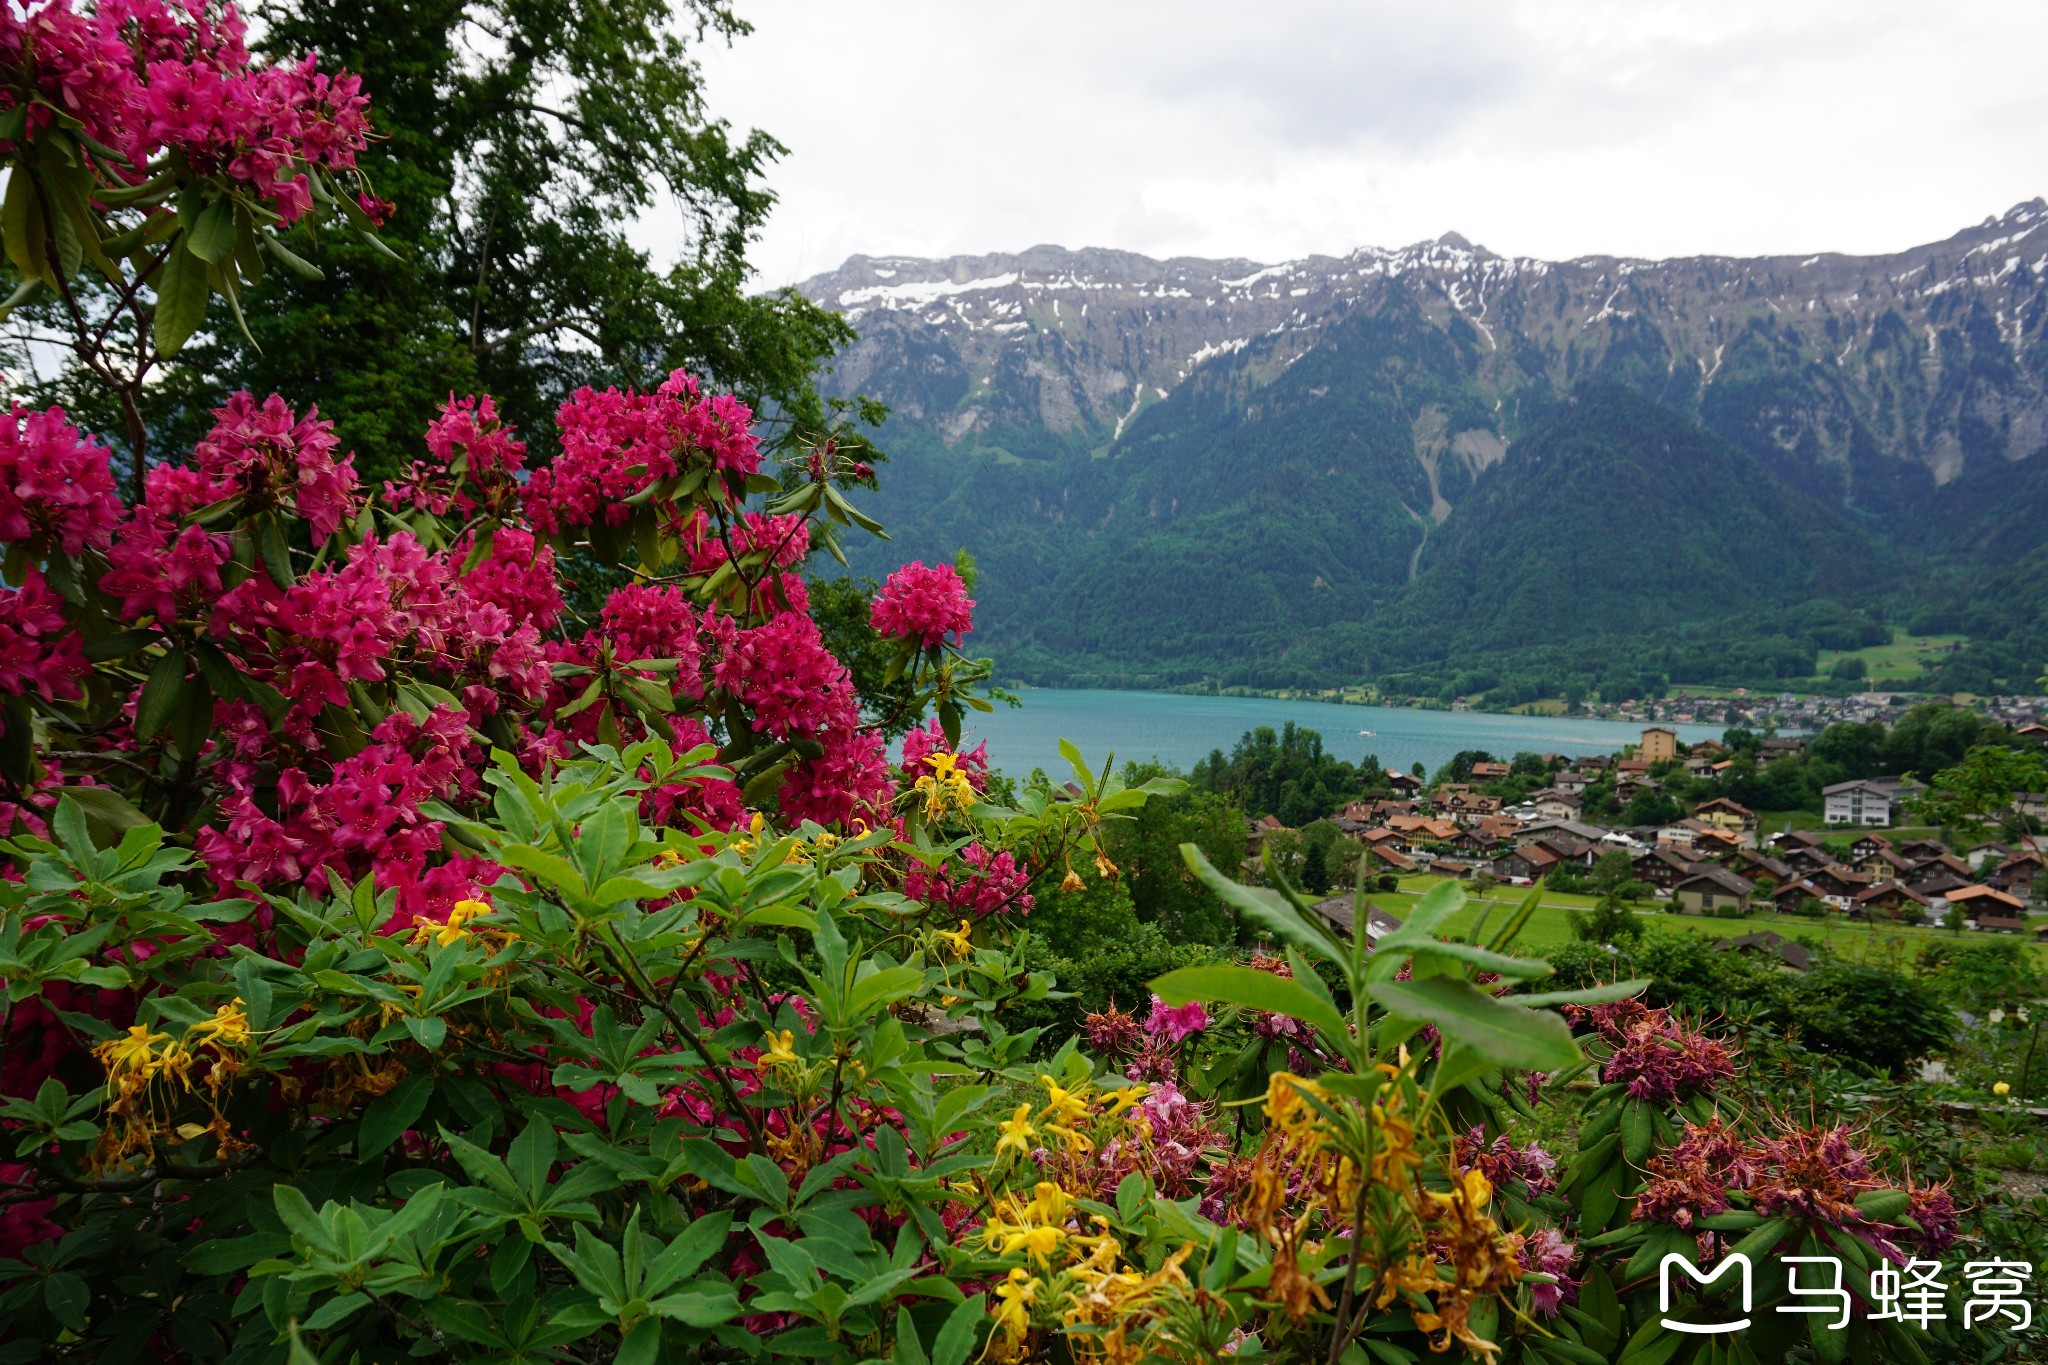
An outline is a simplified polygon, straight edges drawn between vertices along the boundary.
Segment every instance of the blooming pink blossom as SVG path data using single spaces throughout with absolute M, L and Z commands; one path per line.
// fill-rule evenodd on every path
M 965 584 L 951 565 L 928 566 L 915 560 L 890 575 L 871 605 L 870 624 L 884 636 L 916 640 L 927 648 L 938 646 L 950 633 L 956 640 L 972 631 L 973 600 L 967 597 Z
M 120 507 L 106 449 L 71 425 L 60 407 L 33 413 L 16 404 L 0 422 L 0 543 L 40 540 L 74 557 L 89 547 L 105 547 L 120 518 Z
M 1145 1024 L 1146 1031 L 1152 1037 L 1176 1044 L 1206 1029 L 1210 1023 L 1205 1009 L 1199 1001 L 1190 1001 L 1180 1007 L 1169 1007 L 1159 996 L 1153 995 L 1150 1015 Z

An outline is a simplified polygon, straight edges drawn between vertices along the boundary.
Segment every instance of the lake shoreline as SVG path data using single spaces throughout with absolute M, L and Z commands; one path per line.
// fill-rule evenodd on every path
M 1188 772 L 1216 749 L 1227 753 L 1247 731 L 1263 727 L 1279 731 L 1289 725 L 1321 734 L 1324 750 L 1352 763 L 1376 759 L 1380 765 L 1409 772 L 1418 761 L 1432 773 L 1461 751 L 1479 750 L 1505 760 L 1520 752 L 1559 753 L 1571 758 L 1613 753 L 1640 740 L 1642 724 L 1609 719 L 1388 706 L 1362 703 L 1133 689 L 1034 688 L 1013 689 L 1022 705 L 969 716 L 966 743 L 987 742 L 993 766 L 1019 777 L 1038 767 L 1064 773 L 1057 744 L 1070 739 L 1095 766 L 1113 752 L 1118 760 L 1157 761 Z M 1660 722 L 1688 743 L 1721 738 L 1723 726 Z

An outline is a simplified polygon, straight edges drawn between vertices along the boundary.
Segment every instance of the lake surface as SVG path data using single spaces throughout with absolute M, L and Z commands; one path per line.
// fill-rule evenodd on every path
M 1023 706 L 966 715 L 966 744 L 986 739 L 993 768 L 1013 776 L 1025 776 L 1035 767 L 1064 775 L 1057 742 L 1069 738 L 1097 770 L 1113 750 L 1117 761 L 1156 759 L 1186 772 L 1218 747 L 1227 754 L 1245 731 L 1262 725 L 1281 730 L 1289 722 L 1321 733 L 1326 751 L 1353 763 L 1375 753 L 1383 765 L 1405 771 L 1419 761 L 1432 773 L 1463 749 L 1480 749 L 1504 760 L 1521 751 L 1554 752 L 1574 756 L 1611 753 L 1640 739 L 1642 725 L 1617 721 L 1391 708 L 1241 697 L 1218 697 L 1124 690 L 1036 689 L 1021 692 Z M 1720 737 L 1724 728 L 1716 725 L 1670 725 L 1685 743 Z

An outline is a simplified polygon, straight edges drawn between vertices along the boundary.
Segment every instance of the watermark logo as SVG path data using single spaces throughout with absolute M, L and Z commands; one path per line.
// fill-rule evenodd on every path
M 1659 1302 L 1661 1326 L 1678 1333 L 1708 1335 L 1743 1331 L 1752 1324 L 1753 1267 L 1748 1255 L 1734 1252 L 1706 1271 L 1679 1253 L 1666 1254 L 1659 1267 Z M 1948 1320 L 1949 1284 L 1942 1279 L 1943 1267 L 1936 1261 L 1910 1259 L 1902 1266 L 1883 1264 L 1869 1272 L 1866 1297 L 1871 1321 L 1893 1321 L 1926 1329 L 1931 1323 Z M 1995 1323 L 2026 1332 L 2033 1324 L 2033 1307 L 2027 1295 L 2034 1266 L 2026 1262 L 1989 1260 L 1965 1263 L 1962 1273 L 1968 1287 L 1962 1317 L 1965 1330 Z M 1840 1330 L 1850 1325 L 1854 1297 L 1845 1285 L 1842 1260 L 1831 1256 L 1783 1256 L 1787 1289 L 1794 1302 L 1777 1306 L 1777 1313 L 1831 1315 L 1829 1329 Z M 1674 1284 L 1687 1287 L 1672 1274 L 1677 1269 L 1694 1286 L 1708 1288 L 1732 1273 L 1742 1317 L 1724 1322 L 1705 1323 L 1671 1318 Z

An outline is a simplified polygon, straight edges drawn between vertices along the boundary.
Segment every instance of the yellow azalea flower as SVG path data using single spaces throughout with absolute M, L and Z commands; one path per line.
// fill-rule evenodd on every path
M 664 848 L 658 852 L 653 861 L 654 865 L 658 867 L 673 867 L 681 864 L 683 860 L 681 854 L 673 848 Z
M 168 1033 L 152 1033 L 145 1025 L 130 1026 L 125 1035 L 105 1041 L 94 1048 L 94 1054 L 111 1078 L 136 1077 L 146 1080 L 154 1076 L 161 1068 L 161 1061 L 153 1049 L 156 1043 L 170 1041 Z
M 446 947 L 470 937 L 470 931 L 465 927 L 468 921 L 492 912 L 492 907 L 488 902 L 474 899 L 461 899 L 452 906 L 443 924 L 421 923 L 412 938 L 415 943 L 431 941 L 438 946 Z
M 1040 1114 L 1040 1118 L 1069 1125 L 1088 1116 L 1089 1110 L 1084 1094 L 1086 1086 L 1085 1082 L 1071 1091 L 1061 1087 L 1053 1077 L 1041 1074 L 1039 1079 L 1049 1092 L 1049 1103 Z
M 965 810 L 972 806 L 977 798 L 972 785 L 965 772 L 959 768 L 957 754 L 939 751 L 927 756 L 923 762 L 934 771 L 920 776 L 913 787 L 923 798 L 926 818 L 939 819 L 951 809 Z
M 1030 1122 L 1031 1107 L 1027 1102 L 1017 1106 L 1012 1117 L 999 1123 L 999 1137 L 994 1154 L 999 1157 L 1008 1148 L 1028 1157 L 1037 1134 Z
M 1993 1085 L 1992 1090 L 1995 1095 L 2001 1097 L 2009 1095 L 2011 1091 L 2011 1087 L 2009 1083 L 2004 1081 L 1999 1081 Z
M 1062 1187 L 1054 1182 L 1040 1181 L 1035 1184 L 1033 1198 L 1028 1207 L 1033 1217 L 1061 1226 L 1066 1222 L 1072 1196 Z
M 1108 881 L 1115 881 L 1118 876 L 1119 870 L 1115 864 L 1108 858 L 1104 852 L 1098 849 L 1095 855 L 1095 866 L 1099 876 Z
M 200 1023 L 187 1032 L 186 1042 L 190 1045 L 210 1045 L 216 1047 L 241 1047 L 247 1044 L 252 1034 L 243 1000 L 237 998 L 228 1004 L 218 1007 L 213 1017 Z
M 1135 1083 L 1106 1090 L 1101 1097 L 1109 1104 L 1109 1115 L 1115 1116 L 1138 1104 L 1150 1090 L 1145 1083 Z
M 1094 1151 L 1094 1145 L 1091 1140 L 1071 1127 L 1055 1123 L 1047 1123 L 1046 1130 L 1061 1137 L 1065 1143 L 1068 1151 L 1077 1155 L 1085 1155 Z
M 1031 1305 L 1035 1302 L 1039 1284 L 1021 1268 L 1013 1268 L 1005 1281 L 996 1288 L 995 1292 L 998 1303 L 993 1315 L 993 1330 L 1000 1343 L 994 1343 L 1002 1359 L 1013 1359 L 1019 1354 L 1029 1333 Z
M 828 831 L 821 831 L 814 841 L 815 847 L 821 852 L 829 852 L 836 848 L 839 841 L 837 836 Z
M 1069 864 L 1066 869 L 1065 875 L 1060 888 L 1062 892 L 1072 893 L 1083 890 L 1085 885 L 1082 878 Z
M 784 1030 L 778 1033 L 772 1031 L 766 1035 L 763 1042 L 764 1050 L 756 1064 L 759 1069 L 766 1069 L 782 1066 L 800 1066 L 800 1061 L 793 1049 L 794 1035 L 792 1030 Z
M 950 945 L 953 956 L 957 959 L 963 958 L 970 952 L 970 922 L 963 918 L 958 929 L 954 931 L 935 931 L 935 937 Z

